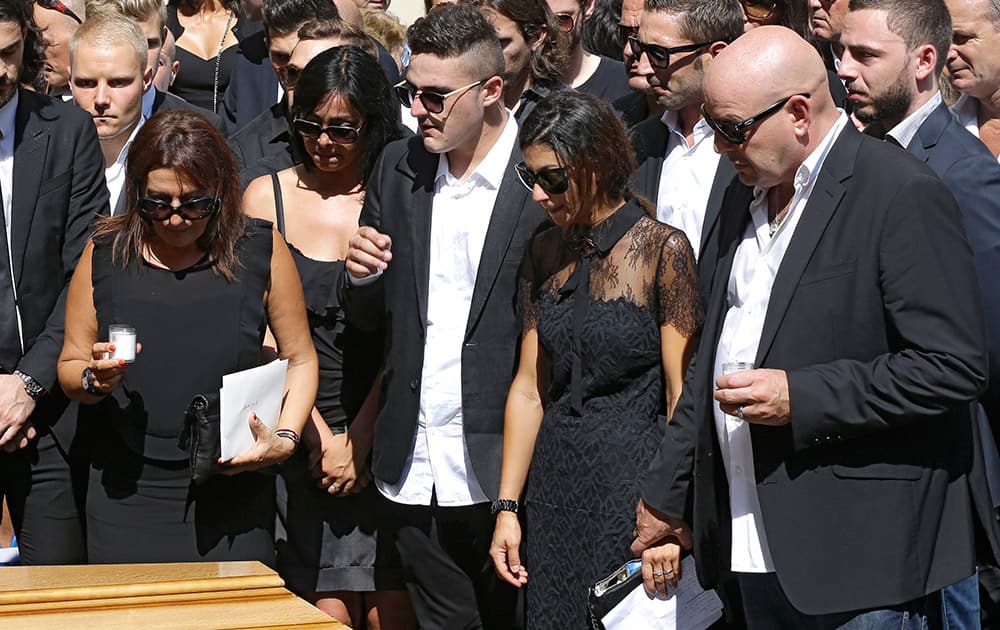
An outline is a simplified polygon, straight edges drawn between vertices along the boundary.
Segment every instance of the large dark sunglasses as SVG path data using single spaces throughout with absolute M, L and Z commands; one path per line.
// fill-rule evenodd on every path
M 345 124 L 324 127 L 320 124 L 315 122 L 300 118 L 295 118 L 292 123 L 292 128 L 298 133 L 306 137 L 317 139 L 324 134 L 333 142 L 337 144 L 353 144 L 358 140 L 361 127 L 356 128 Z
M 691 44 L 669 48 L 652 44 L 644 44 L 638 39 L 638 35 L 630 35 L 627 39 L 634 58 L 638 60 L 644 52 L 647 55 L 650 65 L 657 68 L 667 68 L 670 64 L 670 54 L 690 52 L 695 51 L 707 46 L 711 45 L 712 42 L 706 42 Z
M 218 210 L 220 203 L 218 197 L 206 196 L 187 201 L 175 206 L 165 201 L 149 197 L 140 197 L 138 211 L 143 218 L 152 221 L 164 221 L 170 219 L 175 213 L 185 220 L 198 221 L 208 218 Z
M 36 4 L 46 9 L 53 10 L 66 16 L 74 20 L 79 24 L 83 23 L 80 17 L 59 0 L 36 0 Z
M 536 172 L 531 171 L 523 161 L 515 165 L 515 170 L 521 182 L 529 191 L 533 191 L 536 183 L 548 194 L 557 195 L 565 193 L 570 186 L 565 167 L 552 167 L 544 168 Z
M 739 0 L 742 6 L 745 14 L 748 19 L 754 21 L 765 20 L 772 17 L 777 9 L 777 3 L 773 2 L 756 0 Z
M 752 127 L 781 110 L 791 98 L 796 96 L 811 97 L 811 93 L 798 93 L 786 97 L 770 105 L 755 115 L 738 122 L 727 122 L 715 120 L 707 114 L 704 103 L 701 107 L 702 116 L 706 122 L 715 132 L 721 134 L 726 141 L 740 146 L 746 142 L 746 132 Z
M 415 100 L 419 98 L 427 112 L 434 114 L 439 114 L 443 111 L 445 100 L 448 98 L 483 84 L 486 80 L 480 80 L 458 88 L 443 94 L 435 92 L 418 90 L 404 79 L 393 86 L 395 92 L 402 105 L 407 108 L 411 108 Z

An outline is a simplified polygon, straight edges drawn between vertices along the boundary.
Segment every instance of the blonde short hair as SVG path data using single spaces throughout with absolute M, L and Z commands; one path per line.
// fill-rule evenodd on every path
M 158 30 L 162 31 L 166 23 L 167 12 L 165 3 L 161 0 L 87 0 L 87 14 L 110 11 L 119 13 L 133 20 L 145 22 L 151 21 L 157 26 Z
M 85 42 L 95 47 L 102 48 L 124 44 L 132 48 L 143 74 L 147 68 L 148 48 L 146 37 L 135 22 L 119 13 L 102 11 L 98 11 L 81 24 L 74 34 L 70 43 L 71 63 L 75 56 L 80 42 Z

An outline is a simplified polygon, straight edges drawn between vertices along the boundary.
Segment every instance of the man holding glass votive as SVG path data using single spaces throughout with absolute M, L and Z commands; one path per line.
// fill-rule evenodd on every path
M 886 143 L 859 134 L 831 97 L 822 60 L 811 46 L 786 28 L 763 26 L 744 35 L 719 53 L 705 73 L 703 116 L 714 129 L 716 148 L 733 162 L 740 180 L 727 189 L 720 220 L 717 264 L 700 345 L 675 413 L 643 484 L 633 551 L 661 569 L 645 573 L 647 588 L 663 591 L 680 577 L 680 564 L 664 566 L 657 542 L 692 548 L 702 585 L 738 592 L 747 629 L 941 627 L 941 590 L 966 579 L 976 571 L 972 511 L 967 482 L 972 450 L 970 406 L 986 388 L 987 346 L 978 278 L 958 207 L 945 185 L 923 164 Z

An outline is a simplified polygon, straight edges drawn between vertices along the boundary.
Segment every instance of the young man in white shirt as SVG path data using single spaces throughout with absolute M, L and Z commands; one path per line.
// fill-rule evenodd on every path
M 385 326 L 382 386 L 372 457 L 375 481 L 386 502 L 392 528 L 380 529 L 380 541 L 395 538 L 420 628 L 514 628 L 514 590 L 494 575 L 487 557 L 493 526 L 492 510 L 517 510 L 516 502 L 495 501 L 498 492 L 505 398 L 516 367 L 516 353 L 521 327 L 514 307 L 519 267 L 527 241 L 544 219 L 516 178 L 513 167 L 521 158 L 513 116 L 503 105 L 503 53 L 493 28 L 475 6 L 464 4 L 437 8 L 411 27 L 407 36 L 413 54 L 405 77 L 395 91 L 417 120 L 420 135 L 388 144 L 370 177 L 359 231 L 351 241 L 341 297 L 347 317 L 360 326 Z

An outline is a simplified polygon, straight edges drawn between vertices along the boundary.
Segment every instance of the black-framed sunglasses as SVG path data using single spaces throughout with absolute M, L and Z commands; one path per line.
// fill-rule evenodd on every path
M 59 0 L 36 0 L 36 4 L 46 9 L 53 10 L 66 16 L 74 20 L 79 24 L 83 24 L 83 20 L 63 3 Z
M 745 14 L 748 19 L 754 21 L 766 20 L 772 17 L 777 9 L 777 2 L 754 0 L 739 0 L 742 6 Z
M 738 122 L 727 122 L 715 120 L 707 114 L 704 103 L 701 107 L 701 113 L 706 122 L 715 132 L 720 134 L 726 141 L 740 146 L 746 142 L 746 133 L 751 128 L 779 111 L 795 96 L 811 97 L 811 93 L 797 93 L 786 97 L 768 106 L 755 115 Z
M 164 221 L 170 219 L 175 213 L 185 220 L 196 221 L 206 219 L 219 210 L 220 200 L 213 196 L 206 196 L 187 201 L 175 206 L 163 200 L 149 197 L 139 197 L 138 213 L 144 218 L 151 221 Z
M 625 25 L 619 23 L 617 27 L 620 40 L 623 44 L 628 42 L 629 38 L 638 36 L 638 25 Z
M 564 194 L 569 189 L 569 182 L 565 167 L 549 167 L 541 169 L 537 172 L 531 171 L 523 161 L 515 165 L 515 170 L 521 182 L 529 191 L 533 191 L 536 182 L 546 193 L 554 195 Z
M 427 111 L 433 114 L 443 113 L 445 100 L 450 97 L 461 93 L 483 84 L 486 80 L 480 80 L 455 89 L 443 94 L 435 92 L 419 90 L 404 80 L 392 86 L 399 100 L 404 107 L 410 108 L 418 97 Z
M 690 52 L 698 50 L 712 44 L 712 42 L 706 42 L 684 45 L 670 48 L 652 44 L 645 44 L 641 42 L 637 34 L 628 36 L 628 42 L 633 55 L 638 60 L 644 52 L 647 55 L 650 65 L 657 68 L 667 68 L 670 64 L 670 58 L 671 54 Z
M 337 144 L 354 144 L 358 139 L 360 134 L 361 126 L 355 127 L 346 124 L 334 125 L 324 127 L 320 124 L 306 119 L 297 118 L 292 121 L 292 128 L 302 136 L 314 139 L 318 139 L 322 134 L 326 134 L 331 141 Z

